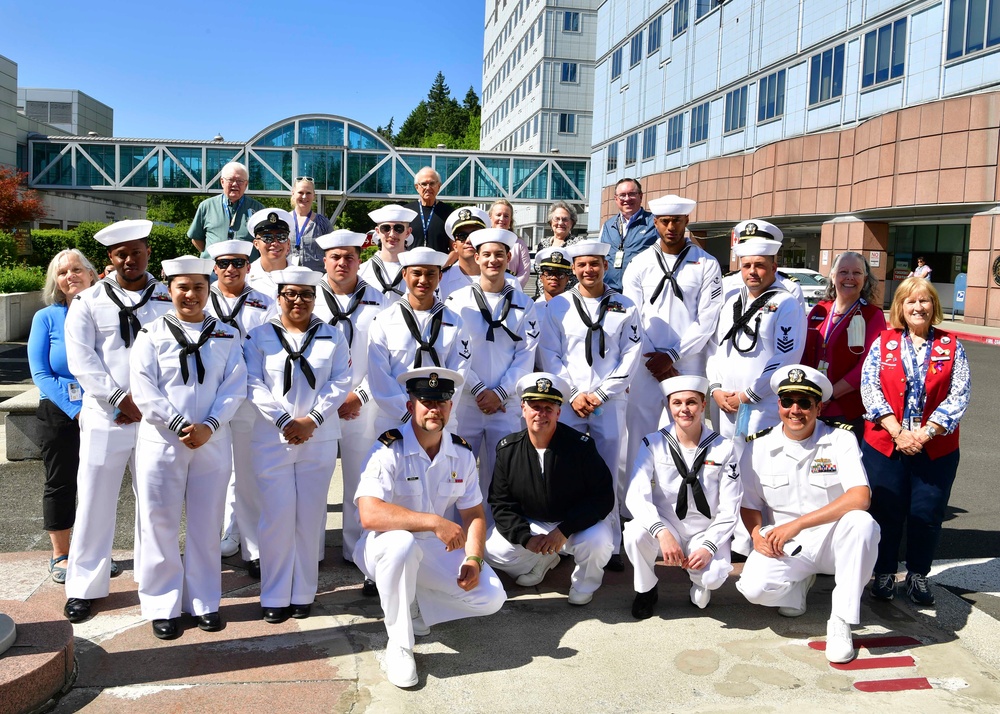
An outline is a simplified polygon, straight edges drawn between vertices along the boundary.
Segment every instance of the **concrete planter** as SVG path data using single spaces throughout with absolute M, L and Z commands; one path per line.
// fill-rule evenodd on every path
M 44 428 L 43 423 L 35 417 L 40 398 L 40 390 L 33 386 L 19 395 L 0 402 L 0 413 L 6 413 L 5 424 L 6 457 L 9 461 L 36 460 L 41 458 L 40 445 Z
M 0 342 L 19 341 L 27 339 L 34 314 L 44 306 L 41 291 L 0 294 Z

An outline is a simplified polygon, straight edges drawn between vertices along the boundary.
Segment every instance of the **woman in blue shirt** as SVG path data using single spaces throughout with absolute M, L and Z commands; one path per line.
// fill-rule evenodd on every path
M 64 333 L 64 325 L 69 303 L 78 294 L 90 288 L 97 281 L 97 273 L 84 255 L 77 249 L 66 249 L 55 255 L 48 267 L 43 297 L 48 306 L 34 314 L 28 342 L 28 357 L 33 380 L 42 393 L 36 416 L 43 424 L 41 451 L 46 473 L 43 495 L 43 526 L 50 536 L 52 551 L 49 569 L 55 582 L 64 584 L 70 541 L 70 533 L 75 517 L 76 485 L 80 439 L 77 417 L 82 405 L 82 390 L 68 369 Z

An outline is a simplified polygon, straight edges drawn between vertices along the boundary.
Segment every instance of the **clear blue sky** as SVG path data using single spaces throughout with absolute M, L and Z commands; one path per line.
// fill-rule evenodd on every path
M 395 129 L 426 94 L 438 70 L 442 71 L 454 97 L 460 102 L 471 85 L 481 95 L 484 6 L 483 0 L 433 0 L 425 2 L 321 0 L 292 3 L 261 2 L 257 0 L 223 3 L 182 0 L 115 2 L 54 2 L 50 0 L 0 0 L 0 53 L 18 64 L 18 86 L 78 89 L 113 108 L 115 135 L 125 137 L 183 139 L 209 139 L 219 132 L 228 140 L 246 140 L 267 126 L 289 116 L 312 112 L 345 115 L 374 128 L 395 116 Z

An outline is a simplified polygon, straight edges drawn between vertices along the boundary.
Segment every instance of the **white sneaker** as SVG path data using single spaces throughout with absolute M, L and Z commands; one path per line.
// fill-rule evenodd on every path
M 851 661 L 855 656 L 855 650 L 853 645 L 851 629 L 850 625 L 836 615 L 832 615 L 827 623 L 826 656 L 830 663 L 845 663 Z
M 387 646 L 384 663 L 387 679 L 394 685 L 401 688 L 406 688 L 414 686 L 419 682 L 412 650 L 395 644 L 390 641 Z
M 593 593 L 582 593 L 571 587 L 569 591 L 568 600 L 569 604 L 577 606 L 582 606 L 591 602 L 593 598 Z
M 417 602 L 415 599 L 410 606 L 410 613 L 413 632 L 415 636 L 425 636 L 429 635 L 431 631 L 429 626 L 425 624 Z
M 806 598 L 809 591 L 813 585 L 817 576 L 813 574 L 804 580 L 797 582 L 793 587 L 789 594 L 796 592 L 800 594 L 802 602 L 801 608 L 786 606 L 778 607 L 778 613 L 782 616 L 792 618 L 801 616 L 807 611 Z
M 557 553 L 556 554 L 542 555 L 530 571 L 516 578 L 516 584 L 523 586 L 535 586 L 541 583 L 544 579 L 548 571 L 556 567 L 560 561 L 560 557 Z
M 705 609 L 711 601 L 711 591 L 707 588 L 693 583 L 690 590 L 690 601 L 700 609 Z
M 235 539 L 230 535 L 228 535 L 221 540 L 221 553 L 222 557 L 233 557 L 240 549 L 239 538 Z

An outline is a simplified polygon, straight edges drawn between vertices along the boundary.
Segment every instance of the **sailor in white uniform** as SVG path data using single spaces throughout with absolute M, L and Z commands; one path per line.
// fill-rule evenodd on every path
M 535 300 L 536 316 L 539 326 L 543 326 L 545 309 L 552 298 L 565 292 L 573 279 L 572 264 L 563 247 L 548 247 L 539 251 L 536 255 L 536 270 L 538 274 L 539 294 Z M 538 351 L 536 350 L 535 361 L 536 369 L 541 369 Z
M 638 620 L 651 617 L 658 597 L 654 561 L 662 553 L 664 565 L 685 568 L 692 583 L 690 594 L 691 602 L 701 608 L 708 606 L 712 591 L 722 586 L 731 570 L 730 541 L 738 520 L 742 491 L 733 444 L 704 424 L 708 381 L 704 376 L 675 376 L 661 383 L 672 419 L 670 425 L 642 439 L 635 470 L 626 493 L 626 504 L 634 518 L 624 528 L 624 547 L 634 567 L 635 598 L 631 612 Z
M 752 603 L 778 608 L 779 615 L 797 617 L 806 612 L 806 598 L 818 572 L 835 575 L 831 614 L 827 626 L 826 656 L 830 662 L 845 663 L 855 656 L 850 627 L 860 622 L 860 601 L 875 564 L 881 529 L 867 511 L 871 494 L 859 447 L 849 425 L 832 426 L 818 419 L 822 403 L 830 399 L 834 390 L 825 375 L 805 365 L 790 365 L 771 376 L 771 388 L 780 404 L 780 423 L 751 436 L 740 460 L 740 474 L 744 487 L 742 518 L 754 541 L 736 588 Z
M 639 311 L 631 300 L 608 287 L 603 280 L 607 265 L 608 244 L 593 240 L 578 242 L 567 247 L 578 283 L 573 289 L 552 299 L 547 306 L 538 347 L 543 370 L 555 374 L 570 385 L 568 407 L 561 412 L 560 421 L 591 436 L 612 474 L 616 476 L 616 503 L 609 520 L 614 537 L 614 551 L 607 568 L 618 571 L 624 567 L 620 554 L 621 534 L 619 505 L 623 502 L 626 480 L 618 471 L 625 422 L 626 394 L 634 374 L 640 367 L 642 337 Z
M 355 550 L 355 561 L 368 577 L 377 581 L 388 639 L 384 664 L 389 681 L 399 687 L 412 687 L 419 681 L 413 656 L 414 637 L 429 634 L 431 625 L 467 617 L 488 615 L 500 610 L 507 596 L 495 572 L 483 560 L 486 529 L 475 458 L 467 442 L 446 428 L 451 411 L 451 397 L 464 381 L 461 374 L 444 368 L 426 367 L 399 374 L 399 381 L 409 396 L 406 404 L 411 420 L 380 435 L 366 463 L 356 495 L 364 532 Z M 449 518 L 456 508 L 461 524 Z
M 327 496 L 340 432 L 338 410 L 345 400 L 351 380 L 349 347 L 340 330 L 312 315 L 320 273 L 296 266 L 272 274 L 279 288 L 280 317 L 252 330 L 244 345 L 248 376 L 248 396 L 259 412 L 252 435 L 252 451 L 261 494 L 261 516 L 259 530 L 261 558 L 261 600 L 263 620 L 272 623 L 309 616 L 318 584 L 319 542 L 317 534 L 325 521 Z
M 222 525 L 222 557 L 230 557 L 240 550 L 248 572 L 255 580 L 260 578 L 258 526 L 260 514 L 260 497 L 250 451 L 250 437 L 257 410 L 245 399 L 230 422 L 233 450 L 233 471 L 229 481 Z M 241 343 L 249 331 L 276 316 L 275 299 L 250 287 L 246 280 L 249 268 L 249 256 L 252 251 L 252 243 L 240 240 L 230 240 L 211 244 L 206 248 L 213 261 L 217 281 L 211 285 L 206 311 L 222 323 L 238 330 Z
M 375 319 L 390 303 L 390 299 L 377 288 L 359 278 L 360 254 L 366 235 L 345 230 L 337 230 L 316 239 L 317 246 L 324 251 L 325 277 L 319 282 L 314 315 L 340 330 L 349 347 L 351 360 L 351 380 L 347 397 L 338 411 L 341 433 L 339 444 L 343 485 L 342 535 L 343 539 L 342 554 L 346 561 L 353 562 L 354 548 L 361 533 L 361 527 L 354 499 L 364 460 L 375 440 L 374 421 L 377 406 L 373 403 L 368 383 L 368 344 L 369 332 Z
M 522 292 L 505 281 L 512 248 L 518 239 L 514 233 L 506 229 L 487 228 L 474 231 L 468 240 L 475 248 L 480 274 L 475 282 L 452 293 L 445 304 L 460 315 L 465 332 L 471 342 L 472 357 L 469 363 L 464 397 L 459 408 L 457 431 L 470 445 L 480 461 L 480 486 L 485 500 L 488 495 L 499 441 L 509 434 L 520 430 L 520 414 L 515 390 L 520 379 L 532 371 L 539 332 L 534 303 Z M 492 511 L 486 508 L 487 526 L 492 525 Z
M 291 213 L 277 208 L 268 208 L 256 212 L 247 222 L 248 231 L 254 236 L 253 245 L 261 256 L 252 263 L 246 280 L 255 290 L 268 295 L 274 300 L 277 296 L 277 285 L 269 273 L 285 269 L 291 265 L 289 257 L 291 249 L 290 234 L 293 221 Z
M 241 335 L 235 327 L 224 324 L 205 312 L 214 261 L 188 256 L 161 262 L 175 310 L 142 328 L 130 354 L 130 381 L 135 403 L 142 413 L 135 456 L 139 506 L 143 514 L 138 595 L 143 616 L 150 620 L 155 637 L 169 640 L 179 635 L 178 619 L 183 611 L 194 616 L 200 630 L 217 631 L 223 625 L 218 611 L 221 597 L 220 544 L 218 532 L 233 457 L 229 423 L 246 397 L 247 387 Z M 187 525 L 183 561 L 179 543 L 182 512 Z
M 438 289 L 438 297 L 443 301 L 455 292 L 476 282 L 480 275 L 481 270 L 477 258 L 477 252 L 469 237 L 475 232 L 491 226 L 491 221 L 488 213 L 474 206 L 465 206 L 452 211 L 445 223 L 445 230 L 452 242 L 452 250 L 459 257 L 455 263 L 443 269 L 442 276 Z M 523 291 L 519 280 L 509 273 L 505 273 L 504 278 L 506 283 L 519 292 Z
M 78 477 L 78 507 L 65 584 L 67 602 L 64 611 L 70 622 L 83 622 L 91 615 L 91 601 L 108 595 L 112 568 L 118 567 L 111 560 L 119 491 L 126 463 L 134 475 L 134 455 L 138 423 L 142 416 L 130 393 L 129 352 L 139 328 L 172 309 L 168 290 L 146 270 L 150 254 L 148 239 L 152 224 L 149 220 L 122 220 L 95 233 L 95 239 L 108 248 L 108 258 L 115 272 L 72 300 L 64 325 L 68 366 L 85 392 L 80 415 L 81 443 Z M 139 553 L 141 514 L 137 506 L 135 529 L 135 559 Z
M 407 397 L 404 387 L 397 382 L 397 376 L 411 369 L 429 366 L 445 367 L 465 374 L 471 354 L 470 338 L 465 335 L 460 316 L 436 298 L 435 293 L 447 255 L 426 247 L 419 247 L 400 254 L 407 291 L 404 297 L 392 304 L 377 317 L 369 332 L 368 375 L 372 397 L 379 409 L 375 422 L 375 433 L 380 434 L 392 428 L 397 428 L 410 419 L 410 414 L 406 407 Z
M 778 227 L 767 221 L 760 219 L 750 219 L 736 224 L 731 233 L 735 245 L 749 240 L 761 238 L 775 240 L 782 244 L 784 238 L 783 233 Z M 800 302 L 807 314 L 809 310 L 799 282 L 779 269 L 775 280 L 780 284 Z M 724 300 L 728 301 L 734 294 L 739 292 L 743 286 L 740 269 L 723 275 L 722 283 Z
M 417 215 L 416 211 L 396 204 L 391 204 L 369 212 L 369 217 L 375 222 L 375 234 L 379 244 L 379 251 L 361 265 L 359 271 L 359 278 L 380 291 L 391 301 L 404 295 L 406 290 L 402 275 L 402 267 L 399 261 L 399 255 L 411 245 L 413 241 L 411 222 Z

